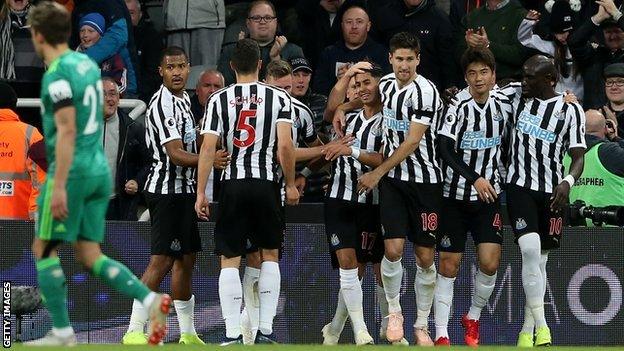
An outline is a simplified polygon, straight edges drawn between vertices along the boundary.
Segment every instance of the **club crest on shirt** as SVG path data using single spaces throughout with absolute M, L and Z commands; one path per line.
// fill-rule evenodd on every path
M 498 111 L 493 115 L 492 119 L 497 122 L 499 122 L 503 120 L 503 114 L 499 111 Z
M 404 102 L 404 106 L 410 108 L 408 107 L 412 107 L 413 104 L 411 99 L 406 99 Z
M 294 128 L 298 128 L 297 129 L 301 128 L 302 124 L 301 122 L 301 118 L 299 116 L 295 115 L 294 117 L 293 124 Z
M 371 134 L 376 137 L 381 136 L 382 134 L 382 128 L 381 124 L 378 124 L 371 129 Z
M 564 120 L 565 118 L 565 112 L 562 110 L 560 110 L 553 114 L 554 117 L 558 120 Z

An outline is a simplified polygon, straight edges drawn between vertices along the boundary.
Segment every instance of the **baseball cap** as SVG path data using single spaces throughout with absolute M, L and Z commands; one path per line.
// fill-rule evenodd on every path
M 290 60 L 290 64 L 292 68 L 293 73 L 297 71 L 302 69 L 306 70 L 310 73 L 314 72 L 313 71 L 308 61 L 305 57 L 298 57 Z
M 624 63 L 614 63 L 616 64 L 611 64 L 605 67 L 604 72 L 603 71 L 605 79 L 606 78 L 613 77 L 624 77 Z

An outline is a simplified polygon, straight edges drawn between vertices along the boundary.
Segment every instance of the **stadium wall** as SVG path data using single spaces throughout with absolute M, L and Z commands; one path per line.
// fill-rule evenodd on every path
M 548 288 L 546 296 L 546 317 L 551 327 L 555 345 L 624 345 L 624 308 L 622 304 L 622 285 L 624 281 L 624 230 L 617 228 L 568 228 L 564 231 L 562 248 L 551 253 L 548 265 Z M 316 223 L 293 223 L 288 225 L 281 264 L 282 274 L 282 289 L 275 329 L 278 340 L 289 343 L 322 343 L 321 328 L 331 320 L 337 300 L 338 274 L 331 269 L 323 225 Z M 98 343 L 118 343 L 127 327 L 132 301 L 106 287 L 83 271 L 73 260 L 71 250 L 63 249 L 60 254 L 68 281 L 70 317 L 81 342 Z M 494 293 L 482 314 L 481 335 L 483 344 L 514 344 L 522 323 L 524 297 L 521 281 L 521 258 L 509 227 L 506 226 L 502 260 Z M 224 329 L 219 303 L 217 286 L 219 270 L 217 258 L 213 254 L 213 223 L 201 223 L 200 228 L 204 251 L 199 254 L 193 281 L 196 300 L 196 323 L 198 331 L 206 341 L 217 342 L 223 337 Z M 33 235 L 33 222 L 0 221 L 0 279 L 19 285 L 36 285 L 36 273 L 30 246 Z M 147 265 L 149 254 L 149 224 L 140 222 L 108 222 L 103 252 L 123 262 L 139 276 Z M 476 271 L 474 250 L 470 241 L 457 282 L 449 329 L 452 343 L 461 344 L 464 336 L 459 320 L 468 309 L 473 286 L 472 277 Z M 415 310 L 413 286 L 415 267 L 413 255 L 404 257 L 405 277 L 401 292 L 405 318 L 406 335 L 411 342 Z M 370 267 L 363 284 L 366 322 L 373 335 L 377 336 L 380 318 L 375 299 L 375 284 Z M 42 336 L 52 325 L 44 308 L 22 318 L 22 339 L 26 340 Z M 169 318 L 170 333 L 167 340 L 176 342 L 179 332 L 174 313 Z M 353 342 L 348 322 L 340 342 Z M 168 292 L 170 281 L 168 277 L 161 288 Z M 13 316 L 13 341 L 17 329 Z M 429 324 L 433 331 L 433 315 Z

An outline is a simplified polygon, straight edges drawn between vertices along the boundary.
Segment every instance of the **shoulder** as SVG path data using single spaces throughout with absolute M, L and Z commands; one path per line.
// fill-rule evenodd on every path
M 297 99 L 293 97 L 291 98 L 292 100 L 293 106 L 294 106 L 310 116 L 311 117 L 312 116 L 312 112 L 310 108 L 306 105 Z
M 270 91 L 274 91 L 275 95 L 281 98 L 289 100 L 294 100 L 288 93 L 288 92 L 281 88 L 274 86 L 269 85 L 263 82 L 257 82 L 258 86 L 263 86 L 266 90 Z

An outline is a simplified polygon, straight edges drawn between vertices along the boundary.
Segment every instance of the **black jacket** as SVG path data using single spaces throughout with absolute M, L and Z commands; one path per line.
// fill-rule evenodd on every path
M 592 36 L 595 34 L 602 39 L 602 30 L 592 22 L 591 18 L 586 20 L 582 25 L 569 36 L 568 40 L 568 44 L 571 53 L 574 59 L 580 67 L 584 67 L 583 73 L 584 89 L 583 107 L 586 109 L 595 109 L 604 106 L 607 101 L 605 91 L 603 73 L 604 67 L 610 64 L 617 63 L 624 63 L 624 49 L 613 51 L 603 45 L 592 42 Z M 624 31 L 624 16 L 618 20 L 617 26 Z
M 313 91 L 327 96 L 337 81 L 336 74 L 336 62 L 347 63 L 356 63 L 366 58 L 371 60 L 380 65 L 385 73 L 389 73 L 391 69 L 388 59 L 388 52 L 387 48 L 376 42 L 369 36 L 365 43 L 357 49 L 353 50 L 346 47 L 345 43 L 341 40 L 332 45 L 325 48 L 320 56 L 319 62 L 314 72 L 312 89 Z
M 139 98 L 148 104 L 152 96 L 159 88 L 162 83 L 162 79 L 158 73 L 159 59 L 164 46 L 163 39 L 163 34 L 158 32 L 154 27 L 152 22 L 141 19 L 138 25 L 133 28 L 134 36 L 137 40 L 136 43 L 138 62 L 137 77 L 139 88 Z
M 324 48 L 339 40 L 341 27 L 340 21 L 337 17 L 330 26 L 329 14 L 319 4 L 319 0 L 299 0 L 295 8 L 299 22 L 299 30 L 301 34 L 301 46 L 306 58 L 309 60 L 312 67 L 316 67 L 318 63 L 320 54 Z
M 438 8 L 434 0 L 430 0 L 421 8 L 410 10 L 402 0 L 369 1 L 371 9 L 371 19 L 376 31 L 381 37 L 381 42 L 388 43 L 394 34 L 405 31 L 416 34 L 420 41 L 420 62 L 417 71 L 426 78 L 434 82 L 439 91 L 456 84 L 458 69 L 455 64 L 453 53 L 454 42 L 451 24 L 447 15 Z
M 151 162 L 150 156 L 145 141 L 145 131 L 143 125 L 131 119 L 127 114 L 118 109 L 119 123 L 119 143 L 117 157 L 117 169 L 115 183 L 115 190 L 118 195 L 121 218 L 115 218 L 118 220 L 137 220 L 136 215 L 140 192 L 144 185 L 150 168 Z M 135 180 L 138 184 L 139 193 L 134 195 L 130 195 L 125 192 L 125 184 L 130 180 Z

